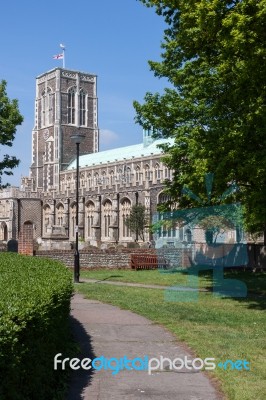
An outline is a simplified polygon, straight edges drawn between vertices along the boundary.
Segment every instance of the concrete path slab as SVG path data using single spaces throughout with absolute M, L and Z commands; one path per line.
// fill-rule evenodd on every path
M 81 295 L 75 294 L 72 301 L 71 315 L 74 334 L 81 347 L 80 359 L 87 358 L 93 359 L 102 355 L 107 358 L 121 358 L 125 356 L 129 359 L 147 356 L 160 358 L 160 356 L 167 357 L 171 360 L 178 357 L 182 359 L 186 356 L 193 358 L 183 346 L 177 343 L 176 338 L 168 331 L 145 318 L 129 311 L 122 310 L 117 307 L 101 303 L 97 301 L 84 299 Z M 175 400 L 219 400 L 223 398 L 218 392 L 205 373 L 184 368 L 173 372 L 169 368 L 169 363 L 165 362 L 163 370 L 155 370 L 150 376 L 147 371 L 125 370 L 120 371 L 117 375 L 113 375 L 111 370 L 79 370 L 73 371 L 69 392 L 66 400 L 110 400 L 115 399 L 122 400 L 157 400 Z

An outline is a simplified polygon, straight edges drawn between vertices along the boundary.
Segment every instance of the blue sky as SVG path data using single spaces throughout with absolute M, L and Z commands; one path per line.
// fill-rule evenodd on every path
M 13 185 L 19 185 L 21 175 L 28 176 L 31 159 L 31 135 L 34 119 L 35 77 L 62 64 L 62 60 L 53 60 L 52 56 L 61 52 L 59 44 L 63 42 L 66 46 L 66 68 L 94 73 L 98 75 L 99 120 L 101 150 L 138 143 L 142 140 L 142 128 L 134 123 L 135 113 L 132 104 L 133 100 L 142 101 L 146 91 L 161 91 L 166 86 L 166 82 L 154 77 L 149 69 L 148 60 L 160 60 L 161 49 L 160 45 L 163 39 L 164 20 L 155 13 L 154 9 L 148 9 L 140 2 L 136 0 L 78 0 L 71 2 L 60 0 L 48 0 L 41 2 L 13 0 L 1 3 L 0 46 L 0 79 L 7 80 L 7 91 L 9 98 L 18 98 L 19 107 L 24 119 L 23 125 L 18 128 L 14 145 L 6 151 L 9 155 L 16 155 L 21 161 L 20 166 L 14 170 L 14 176 L 7 179 Z M 0 158 L 5 152 L 3 146 L 0 150 Z

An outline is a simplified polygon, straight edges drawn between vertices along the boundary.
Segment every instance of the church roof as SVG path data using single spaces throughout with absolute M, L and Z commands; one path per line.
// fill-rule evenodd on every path
M 79 165 L 82 169 L 82 167 L 104 164 L 108 162 L 113 162 L 122 161 L 126 159 L 139 158 L 152 155 L 157 155 L 162 153 L 162 150 L 157 146 L 164 143 L 168 143 L 173 144 L 175 139 L 159 139 L 154 141 L 150 144 L 146 146 L 142 143 L 134 145 L 117 148 L 84 155 L 80 156 L 79 161 Z M 66 169 L 69 170 L 76 168 L 76 160 L 73 160 Z

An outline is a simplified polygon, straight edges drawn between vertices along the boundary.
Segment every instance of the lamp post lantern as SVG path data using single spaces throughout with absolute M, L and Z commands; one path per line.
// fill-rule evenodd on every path
M 75 244 L 74 265 L 74 281 L 75 283 L 79 283 L 80 270 L 79 249 L 78 241 L 79 235 L 79 153 L 80 147 L 79 149 L 80 143 L 84 140 L 85 136 L 85 135 L 81 134 L 78 132 L 70 136 L 72 140 L 76 145 L 76 216 L 75 237 L 76 241 Z

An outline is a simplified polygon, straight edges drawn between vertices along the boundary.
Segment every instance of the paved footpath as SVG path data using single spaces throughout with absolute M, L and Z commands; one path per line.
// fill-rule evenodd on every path
M 126 356 L 129 360 L 138 357 L 167 357 L 172 360 L 177 357 L 184 358 L 186 355 L 193 358 L 184 347 L 176 342 L 176 338 L 168 331 L 145 318 L 129 311 L 122 310 L 117 307 L 99 302 L 99 301 L 85 299 L 80 293 L 73 296 L 71 314 L 74 334 L 81 347 L 79 358 L 94 358 L 102 356 L 109 358 L 113 357 L 120 358 Z M 66 400 L 110 400 L 114 399 L 123 400 L 136 400 L 147 399 L 162 400 L 166 399 L 189 400 L 219 400 L 223 398 L 216 390 L 214 386 L 204 373 L 193 370 L 182 369 L 177 371 L 170 371 L 166 362 L 163 371 L 158 370 L 149 375 L 147 371 L 124 370 L 115 375 L 109 370 L 91 371 L 79 370 L 73 371 L 69 392 Z

